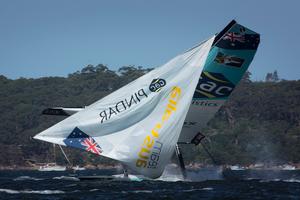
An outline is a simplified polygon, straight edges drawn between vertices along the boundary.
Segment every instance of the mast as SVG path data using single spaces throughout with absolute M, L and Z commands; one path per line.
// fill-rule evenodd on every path
M 56 166 L 56 153 L 55 144 L 53 144 L 53 150 L 54 162 Z
M 180 168 L 184 179 L 186 179 L 187 175 L 186 174 L 186 170 L 185 165 L 181 151 L 180 147 L 179 147 L 177 143 L 175 146 L 176 157 L 177 156 Z

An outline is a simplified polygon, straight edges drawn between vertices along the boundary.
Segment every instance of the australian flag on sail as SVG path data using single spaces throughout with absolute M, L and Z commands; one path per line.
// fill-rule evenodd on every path
M 102 153 L 102 149 L 94 139 L 82 131 L 77 127 L 74 128 L 74 129 L 67 138 L 63 140 L 64 143 L 68 146 L 69 146 L 86 150 L 86 151 L 100 155 Z
M 217 42 L 216 46 L 225 49 L 233 49 L 231 50 L 237 49 L 241 49 L 256 50 L 258 47 L 260 41 L 260 37 L 259 34 L 250 34 L 235 32 L 228 32 L 223 36 L 221 40 Z

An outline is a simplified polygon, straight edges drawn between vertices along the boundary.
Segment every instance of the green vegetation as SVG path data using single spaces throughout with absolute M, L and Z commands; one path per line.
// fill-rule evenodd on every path
M 249 164 L 257 162 L 274 163 L 300 162 L 300 81 L 251 82 L 249 72 L 242 82 L 233 93 L 229 101 L 221 109 L 203 132 L 207 136 L 204 142 L 220 164 Z M 88 105 L 103 97 L 151 70 L 140 67 L 128 66 L 122 67 L 116 72 L 111 70 L 103 64 L 95 66 L 89 65 L 78 72 L 71 74 L 66 78 L 60 77 L 48 77 L 36 79 L 30 79 L 20 78 L 16 80 L 12 80 L 0 75 L 0 106 L 1 110 L 0 119 L 0 166 L 25 165 L 27 159 L 43 162 L 53 161 L 53 149 L 51 144 L 31 139 L 34 135 L 63 119 L 63 117 L 40 115 L 43 109 L 54 106 L 79 107 Z M 66 152 L 74 164 L 97 164 L 102 163 L 111 164 L 113 161 L 71 148 L 65 148 Z M 200 145 L 196 147 L 184 147 L 184 153 L 187 160 L 201 162 L 212 163 Z M 57 151 L 59 162 L 64 162 L 62 157 Z

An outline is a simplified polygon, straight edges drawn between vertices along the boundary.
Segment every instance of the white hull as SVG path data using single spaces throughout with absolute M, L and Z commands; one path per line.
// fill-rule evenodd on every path
M 77 166 L 76 167 L 72 167 L 73 170 L 78 171 L 86 170 L 86 168 Z
M 41 167 L 37 170 L 40 171 L 66 171 L 66 167 L 64 166 L 39 166 Z

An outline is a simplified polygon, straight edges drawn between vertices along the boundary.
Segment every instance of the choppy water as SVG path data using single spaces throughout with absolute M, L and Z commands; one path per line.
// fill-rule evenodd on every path
M 230 179 L 223 179 L 218 169 L 210 169 L 212 170 L 193 171 L 189 171 L 190 181 L 180 181 L 179 177 L 165 175 L 163 179 L 154 181 L 145 180 L 141 181 L 103 180 L 99 181 L 95 180 L 81 181 L 67 172 L 49 172 L 27 171 L 0 171 L 0 199 L 45 199 L 49 200 L 60 199 L 82 199 L 86 200 L 91 199 L 168 199 L 228 199 L 300 199 L 300 171 L 296 170 L 292 171 L 253 171 L 249 170 L 245 171 L 234 171 L 228 175 Z M 115 170 L 87 170 L 79 172 L 82 175 L 109 175 L 121 173 Z

